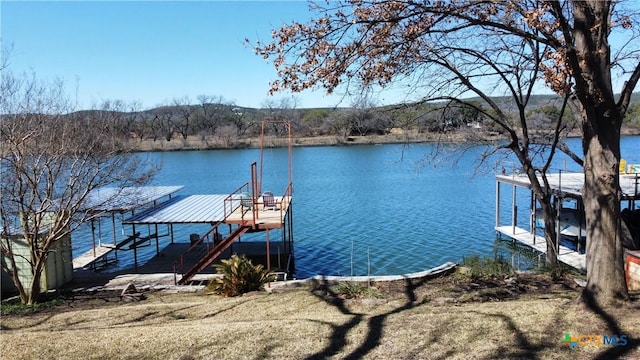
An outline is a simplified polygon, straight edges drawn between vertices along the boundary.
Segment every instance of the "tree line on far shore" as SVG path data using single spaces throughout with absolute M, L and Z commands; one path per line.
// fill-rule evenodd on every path
M 194 100 L 187 97 L 177 98 L 156 107 L 144 109 L 141 103 L 118 100 L 104 100 L 87 110 L 75 110 L 70 98 L 66 97 L 64 83 L 57 81 L 48 84 L 30 76 L 6 76 L 13 79 L 15 89 L 21 83 L 36 85 L 56 95 L 59 105 L 48 107 L 46 114 L 33 114 L 41 119 L 72 120 L 85 121 L 119 142 L 125 142 L 135 149 L 135 141 L 169 142 L 196 138 L 205 142 L 224 147 L 241 147 L 244 140 L 260 136 L 262 121 L 273 120 L 266 130 L 270 135 L 281 136 L 287 132 L 276 121 L 290 121 L 293 137 L 307 137 L 330 136 L 341 138 L 360 136 L 394 134 L 436 134 L 456 132 L 465 129 L 473 136 L 483 139 L 488 135 L 499 136 L 505 131 L 490 119 L 492 110 L 483 107 L 481 99 L 467 99 L 463 101 L 420 102 L 385 106 L 379 106 L 375 98 L 364 95 L 357 97 L 346 107 L 324 108 L 299 108 L 295 97 L 266 100 L 260 108 L 242 107 L 219 96 L 200 95 Z M 551 125 L 561 114 L 562 99 L 556 95 L 533 95 L 532 104 L 527 113 L 530 129 L 542 135 L 551 130 Z M 52 95 L 26 91 L 17 98 L 6 96 L 3 117 L 8 120 L 12 114 L 6 112 L 20 108 L 19 104 L 36 104 Z M 625 117 L 623 127 L 627 133 L 640 134 L 640 93 L 635 93 Z M 565 135 L 576 135 L 579 123 L 568 108 L 562 115 L 566 128 Z M 516 119 L 518 110 L 509 97 L 495 97 L 496 102 Z
M 63 115 L 67 117 L 83 117 L 102 124 L 112 135 L 128 141 L 179 141 L 195 137 L 205 141 L 212 140 L 226 147 L 236 147 L 241 140 L 260 136 L 262 120 L 290 121 L 294 137 L 334 136 L 343 137 L 382 135 L 393 133 L 448 133 L 470 128 L 479 136 L 490 134 L 498 135 L 502 130 L 491 121 L 487 120 L 479 100 L 474 108 L 453 102 L 400 104 L 391 106 L 377 106 L 374 99 L 364 97 L 356 100 L 348 107 L 326 108 L 297 108 L 295 98 L 285 98 L 265 102 L 261 108 L 250 108 L 238 106 L 222 97 L 200 95 L 195 102 L 187 98 L 174 99 L 171 103 L 142 111 L 140 103 L 135 102 L 129 103 L 119 100 L 101 102 L 95 109 L 79 111 Z M 561 99 L 553 95 L 540 95 L 535 97 L 537 105 L 527 114 L 533 129 L 543 132 L 547 131 L 560 112 Z M 622 125 L 631 133 L 640 133 L 640 95 L 636 95 Z M 570 111 L 565 114 L 568 135 L 577 130 L 578 122 L 573 119 Z M 269 133 L 276 136 L 283 135 L 283 128 L 275 123 L 269 125 Z M 508 99 L 498 99 L 508 108 Z

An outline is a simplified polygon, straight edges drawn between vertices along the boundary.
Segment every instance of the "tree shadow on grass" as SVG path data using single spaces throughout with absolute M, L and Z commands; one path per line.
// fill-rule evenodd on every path
M 117 314 L 110 315 L 110 319 L 114 322 L 98 327 L 92 323 L 92 319 L 87 319 L 83 316 L 74 317 L 74 320 L 68 320 L 63 325 L 65 329 L 70 329 L 75 330 L 106 328 L 122 326 L 133 327 L 141 327 L 148 326 L 146 322 L 152 320 L 166 318 L 169 320 L 182 320 L 186 318 L 178 314 L 190 309 L 198 308 L 198 304 L 183 306 L 167 311 L 148 310 L 139 313 L 136 317 L 128 318 L 128 315 L 137 311 L 138 309 L 132 306 L 126 308 L 131 311 L 113 311 Z M 114 306 L 114 310 L 123 309 Z
M 346 359 L 359 359 L 363 357 L 380 345 L 384 327 L 384 323 L 388 316 L 408 310 L 420 305 L 417 301 L 415 290 L 426 283 L 431 277 L 425 277 L 418 279 L 405 279 L 404 291 L 406 300 L 403 305 L 388 312 L 371 317 L 367 322 L 368 329 L 365 340 L 352 352 L 340 357 Z M 315 296 L 319 297 L 329 304 L 334 305 L 342 314 L 354 316 L 348 322 L 339 326 L 332 326 L 333 330 L 330 336 L 330 344 L 323 350 L 315 354 L 310 355 L 305 359 L 324 359 L 328 357 L 333 356 L 341 352 L 347 344 L 347 336 L 348 332 L 362 322 L 365 318 L 363 314 L 353 313 L 347 307 L 344 300 L 336 292 L 332 290 L 329 283 L 324 280 L 317 286 L 325 296 L 314 293 Z
M 387 312 L 370 317 L 350 311 L 341 297 L 332 290 L 329 283 L 325 281 L 319 284 L 321 296 L 317 292 L 313 293 L 326 302 L 336 307 L 341 313 L 353 316 L 349 321 L 338 326 L 329 324 L 332 328 L 329 345 L 321 351 L 306 358 L 309 359 L 319 359 L 337 355 L 345 359 L 359 359 L 368 355 L 382 343 L 385 321 L 392 315 L 404 312 L 422 305 L 415 291 L 431 279 L 428 277 L 420 279 L 405 279 L 403 288 L 404 294 L 404 301 L 402 305 Z M 487 358 L 506 357 L 535 359 L 541 357 L 542 352 L 551 348 L 559 346 L 563 334 L 557 329 L 557 324 L 561 322 L 564 312 L 560 306 L 553 316 L 552 320 L 543 331 L 545 337 L 541 340 L 534 340 L 510 317 L 501 313 L 490 313 L 472 312 L 504 323 L 507 332 L 514 335 L 514 344 L 508 347 L 502 346 L 491 353 Z M 347 336 L 350 330 L 366 321 L 367 330 L 364 340 L 353 350 L 346 354 L 343 353 L 347 343 Z M 422 351 L 428 351 L 428 347 L 433 344 L 442 341 L 438 332 L 425 344 L 421 346 Z M 450 347 L 445 356 L 456 356 L 456 350 Z M 485 334 L 482 330 L 475 335 L 477 340 Z M 417 358 L 421 355 L 420 350 L 415 349 L 418 353 L 414 353 Z M 448 328 L 447 324 L 442 326 L 443 330 Z
M 4 323 L 0 324 L 0 330 L 5 331 L 18 330 L 22 330 L 31 328 L 35 328 L 50 321 L 54 316 L 54 314 L 48 314 L 50 315 L 42 316 L 38 321 L 34 321 L 34 322 L 27 325 L 22 325 L 18 327 L 14 328 L 11 327 Z M 11 316 L 15 316 L 17 315 L 13 315 Z M 2 315 L 5 316 L 7 315 Z
M 508 331 L 514 335 L 514 339 L 515 341 L 512 346 L 508 348 L 500 347 L 492 354 L 487 359 L 492 359 L 500 357 L 532 359 L 540 358 L 539 353 L 558 344 L 560 336 L 553 336 L 553 329 L 558 321 L 557 315 L 550 327 L 544 332 L 551 335 L 537 343 L 532 342 L 520 328 L 515 323 L 512 318 L 500 313 L 482 313 L 476 312 L 476 313 L 501 320 L 505 325 Z
M 226 312 L 233 310 L 238 307 L 243 305 L 249 301 L 250 300 L 245 300 L 243 301 L 239 301 L 231 305 L 213 312 L 205 314 L 202 315 L 202 318 L 209 318 L 214 317 Z
M 344 323 L 337 325 L 326 322 L 324 324 L 332 327 L 329 344 L 322 350 L 307 357 L 307 359 L 320 359 L 338 355 L 342 358 L 349 359 L 358 359 L 368 355 L 375 349 L 381 345 L 386 321 L 390 315 L 398 314 L 421 305 L 416 294 L 416 290 L 432 278 L 405 279 L 403 303 L 398 307 L 387 312 L 370 317 L 366 315 L 351 311 L 343 298 L 330 287 L 330 283 L 324 280 L 320 282 L 314 295 L 329 304 L 336 307 L 342 314 L 350 316 L 349 320 Z M 564 318 L 566 308 L 558 306 L 545 328 L 533 334 L 529 334 L 515 319 L 500 312 L 494 313 L 487 313 L 475 312 L 492 320 L 498 320 L 503 323 L 507 333 L 513 335 L 513 342 L 509 346 L 499 345 L 487 358 L 503 357 L 524 358 L 536 359 L 548 354 L 549 350 L 562 348 L 561 343 L 563 334 L 557 325 L 568 322 Z M 588 309 L 595 314 L 604 322 L 609 333 L 604 335 L 622 335 L 626 334 L 615 314 L 608 311 L 597 305 L 593 298 L 586 297 L 584 302 Z M 595 359 L 608 359 L 628 356 L 640 346 L 640 339 L 632 339 L 627 337 L 627 346 L 614 346 L 603 348 L 601 352 L 595 355 Z M 349 331 L 363 324 L 366 320 L 366 331 L 365 338 L 358 344 L 356 348 L 346 353 Z M 428 342 L 431 344 L 438 343 L 441 339 L 436 335 Z M 456 350 L 450 348 L 446 356 L 452 356 L 456 354 Z M 484 334 L 481 332 L 474 336 L 477 340 Z M 420 350 L 416 349 L 416 356 L 420 356 Z M 420 347 L 425 351 L 429 344 Z
M 138 326 L 148 326 L 143 322 L 149 320 L 166 318 L 173 320 L 183 320 L 186 318 L 177 314 L 185 311 L 191 309 L 197 308 L 201 305 L 197 304 L 187 306 L 183 306 L 167 311 L 147 311 L 134 318 L 130 319 L 126 319 L 118 323 L 115 323 L 111 326 L 120 326 L 125 325 L 129 327 Z
M 329 345 L 322 352 L 308 356 L 307 359 L 324 359 L 339 353 L 346 345 L 346 341 L 347 333 L 361 322 L 364 316 L 364 315 L 351 312 L 347 307 L 344 300 L 336 292 L 332 290 L 329 283 L 324 279 L 317 287 L 324 295 L 318 295 L 316 291 L 312 294 L 328 303 L 334 306 L 343 314 L 354 316 L 347 323 L 337 326 L 329 324 L 332 328 L 332 332 Z
M 561 340 L 561 334 L 557 333 L 557 325 L 562 322 L 563 309 L 559 308 L 554 317 L 553 321 L 550 322 L 544 332 L 547 336 L 541 341 L 537 343 L 532 342 L 521 329 L 518 328 L 511 318 L 502 314 L 484 314 L 489 316 L 501 319 L 506 325 L 509 331 L 515 335 L 515 342 L 513 348 L 509 349 L 500 348 L 489 357 L 491 359 L 505 356 L 519 358 L 539 358 L 540 352 L 549 348 L 557 347 Z M 583 304 L 606 324 L 606 329 L 602 335 L 616 335 L 618 339 L 622 335 L 628 334 L 621 326 L 617 318 L 598 304 L 592 294 L 584 292 L 581 298 Z M 632 339 L 628 338 L 626 346 L 607 346 L 599 353 L 594 355 L 592 358 L 606 360 L 610 359 L 623 358 L 640 346 L 640 339 Z
M 618 337 L 628 334 L 622 328 L 615 316 L 606 311 L 606 309 L 599 305 L 591 291 L 584 290 L 580 299 L 587 308 L 606 323 L 607 329 L 610 333 L 605 335 L 614 335 Z M 623 357 L 634 350 L 640 347 L 640 339 L 635 339 L 627 338 L 627 343 L 623 346 L 613 346 L 607 348 L 594 357 L 594 359 L 603 359 L 603 360 Z

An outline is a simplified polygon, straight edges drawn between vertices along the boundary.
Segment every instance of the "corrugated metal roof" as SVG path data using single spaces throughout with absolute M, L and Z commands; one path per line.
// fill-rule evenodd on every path
M 123 212 L 132 210 L 138 207 L 150 204 L 162 198 L 170 195 L 182 189 L 185 186 L 143 186 L 141 187 L 134 187 L 116 188 L 106 187 L 93 190 L 86 199 L 86 208 L 97 211 L 118 212 Z
M 547 174 L 548 181 L 552 189 L 557 190 L 561 190 L 564 194 L 568 194 L 577 197 L 581 197 L 584 184 L 584 173 L 573 173 L 567 172 L 560 174 Z M 640 195 L 640 180 L 634 175 L 629 175 L 621 174 L 619 179 L 623 199 L 637 199 Z M 528 177 L 524 174 L 514 174 L 509 175 L 496 175 L 496 178 L 501 182 L 512 184 L 524 187 L 531 187 Z M 542 183 L 542 178 L 538 176 L 539 179 Z
M 190 223 L 212 223 L 224 220 L 224 199 L 228 197 L 228 194 L 210 194 L 208 195 L 188 195 L 184 196 L 180 195 L 156 207 L 137 215 L 123 221 L 124 224 L 167 224 Z M 233 205 L 237 206 L 241 203 L 238 201 Z

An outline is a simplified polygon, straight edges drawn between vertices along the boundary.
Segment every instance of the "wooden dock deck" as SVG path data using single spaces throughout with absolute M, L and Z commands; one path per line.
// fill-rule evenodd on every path
M 496 226 L 495 230 L 504 235 L 509 237 L 546 255 L 547 249 L 547 245 L 543 236 L 535 236 L 526 230 L 518 227 L 514 227 L 510 225 L 504 226 Z M 559 247 L 558 260 L 582 272 L 586 272 L 586 256 L 564 246 L 560 245 Z
M 140 232 L 129 236 L 123 240 L 116 244 L 101 244 L 97 245 L 93 248 L 87 251 L 81 255 L 73 259 L 73 269 L 81 269 L 87 267 L 93 267 L 97 261 L 102 259 L 113 251 L 121 249 L 125 245 L 131 242 L 135 239 L 139 239 Z M 151 238 L 151 236 L 146 238 L 147 240 Z
M 92 265 L 97 261 L 101 259 L 115 249 L 112 247 L 108 247 L 99 245 L 94 248 L 89 250 L 81 255 L 73 259 L 73 270 L 82 269 L 88 267 Z
M 253 222 L 253 214 L 255 211 L 255 224 L 260 229 L 272 229 L 281 228 L 285 222 L 285 220 L 291 200 L 291 196 L 286 196 L 282 197 L 275 197 L 275 207 L 265 207 L 260 198 L 256 203 L 255 208 L 242 206 L 237 206 L 232 213 L 225 218 L 224 222 L 228 224 L 251 225 Z

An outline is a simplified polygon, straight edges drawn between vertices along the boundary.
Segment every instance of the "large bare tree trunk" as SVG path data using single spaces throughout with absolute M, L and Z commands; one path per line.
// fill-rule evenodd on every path
M 624 275 L 624 252 L 620 222 L 620 196 L 618 166 L 620 157 L 619 138 L 619 128 L 612 123 L 608 132 L 600 131 L 598 136 L 585 137 L 585 183 L 583 191 L 583 197 L 587 223 L 587 263 L 588 279 L 585 295 L 592 297 L 602 304 L 611 304 L 618 300 L 627 300 L 628 296 Z M 602 115 L 599 122 L 602 126 L 607 116 Z
M 583 192 L 583 197 L 587 223 L 587 286 L 583 294 L 587 299 L 596 301 L 601 306 L 629 299 L 624 276 L 623 246 L 620 223 L 620 198 L 619 177 L 621 113 L 615 101 L 611 80 L 610 48 L 607 39 L 609 34 L 610 12 L 610 3 L 603 1 L 574 2 L 574 24 L 575 46 L 576 92 L 580 105 L 579 113 L 582 119 L 585 182 Z

